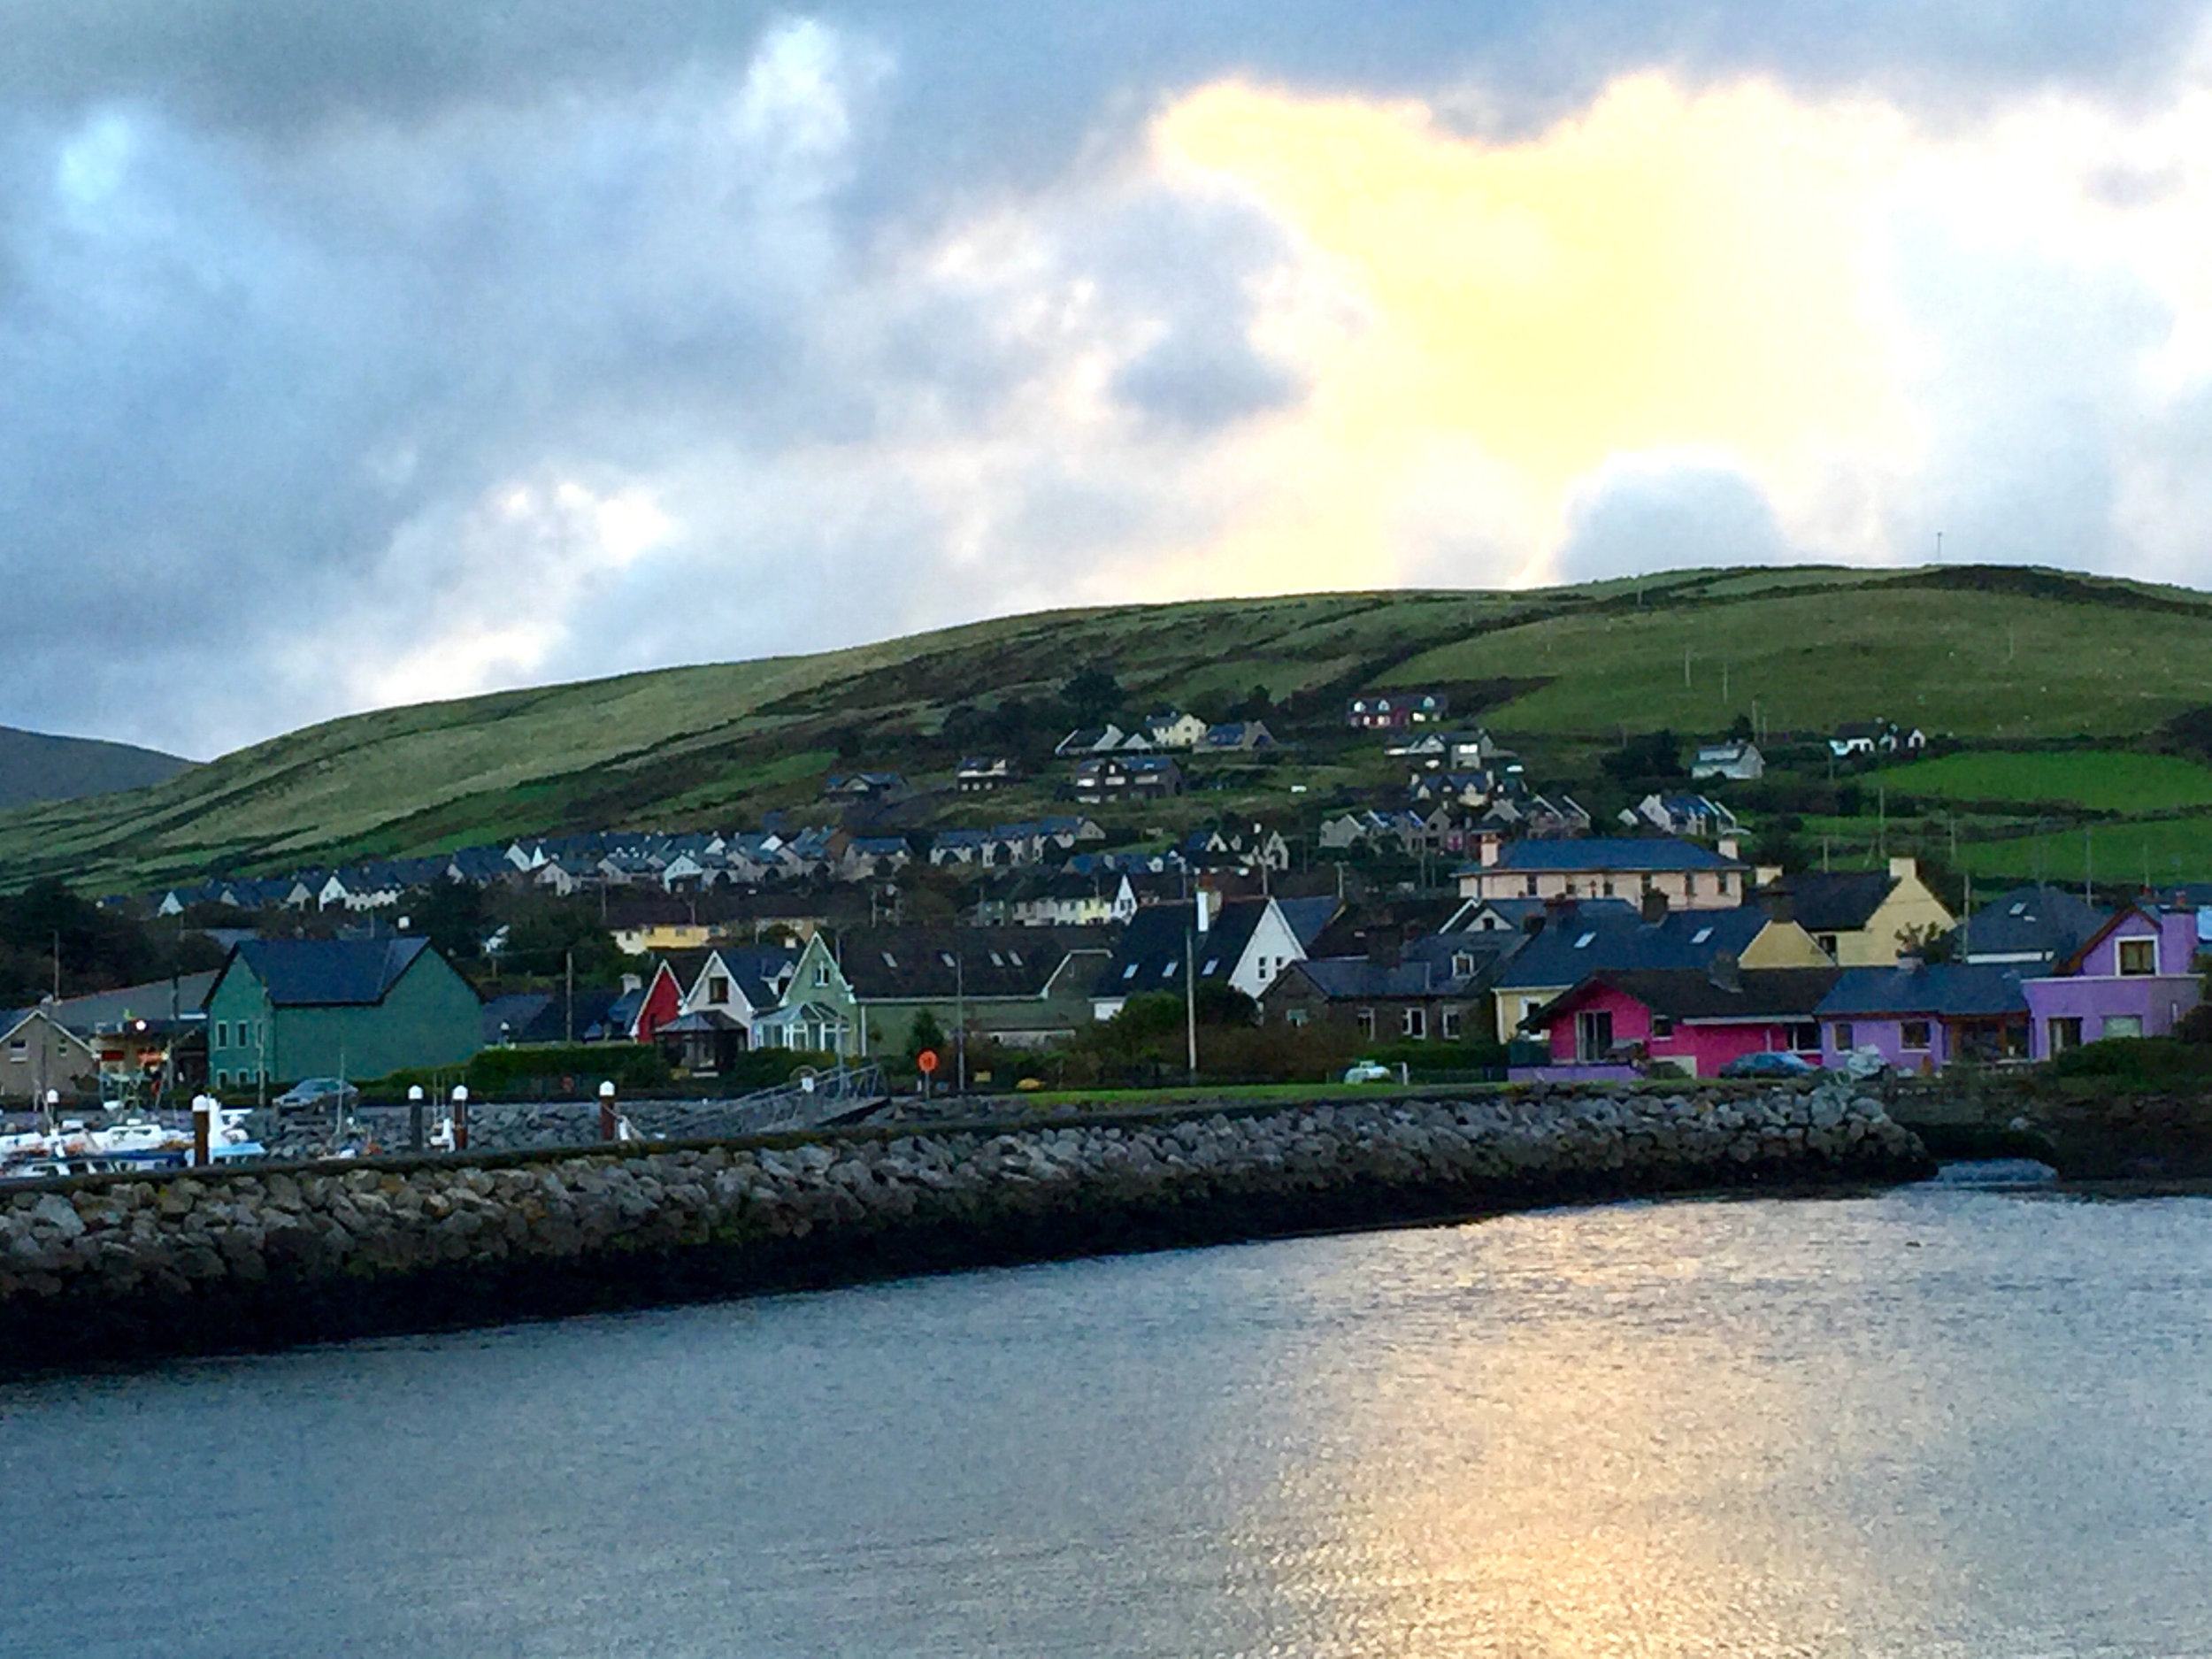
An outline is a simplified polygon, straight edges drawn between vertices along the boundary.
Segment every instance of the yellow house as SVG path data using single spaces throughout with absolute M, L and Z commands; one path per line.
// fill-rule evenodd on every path
M 708 925 L 687 923 L 652 923 L 611 930 L 616 947 L 626 954 L 636 955 L 701 949 L 710 943 L 713 930 Z
M 1787 911 L 1837 966 L 1894 967 L 1907 938 L 1924 938 L 1951 931 L 1956 919 L 1918 876 L 1915 858 L 1890 858 L 1887 871 L 1793 875 L 1770 890 L 1786 903 Z

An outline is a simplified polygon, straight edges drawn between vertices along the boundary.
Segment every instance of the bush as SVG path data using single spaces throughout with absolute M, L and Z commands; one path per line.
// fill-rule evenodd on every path
M 2138 1084 L 2198 1081 L 2212 1076 L 2212 1047 L 2170 1037 L 2101 1040 L 2064 1051 L 2048 1063 L 2048 1071 L 2054 1077 L 2094 1079 Z

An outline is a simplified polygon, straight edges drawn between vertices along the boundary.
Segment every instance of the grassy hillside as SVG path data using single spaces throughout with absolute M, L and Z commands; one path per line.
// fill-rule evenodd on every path
M 1696 572 L 1537 592 L 1345 594 L 1041 613 L 818 656 L 681 669 L 376 712 L 297 731 L 129 794 L 0 814 L 0 882 L 56 872 L 90 890 L 117 890 L 202 873 L 425 851 L 512 834 L 584 827 L 748 824 L 764 808 L 813 802 L 824 772 L 842 764 L 924 772 L 951 764 L 947 710 L 1019 699 L 1041 708 L 1077 668 L 1100 664 L 1118 675 L 1132 710 L 1169 701 L 1212 715 L 1257 685 L 1317 734 L 1329 730 L 1340 697 L 1367 684 L 1448 686 L 1458 711 L 1508 737 L 1594 745 L 1666 725 L 1686 733 L 1716 733 L 1755 703 L 1764 726 L 1814 733 L 1877 715 L 1974 739 L 2132 738 L 2212 702 L 2212 598 L 2186 591 L 2028 570 L 1848 571 L 1810 569 Z M 1309 780 L 1309 799 L 1356 774 L 1317 746 L 1280 773 Z
M 0 726 L 0 809 L 123 791 L 164 781 L 184 771 L 191 764 L 181 757 L 143 748 L 105 741 L 51 735 Z

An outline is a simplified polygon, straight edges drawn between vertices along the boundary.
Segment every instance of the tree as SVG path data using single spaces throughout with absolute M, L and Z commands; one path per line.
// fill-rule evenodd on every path
M 926 1050 L 944 1052 L 948 1042 L 947 1034 L 931 1010 L 926 1007 L 917 1010 L 909 1029 L 904 1052 L 910 1061 Z
M 1124 691 L 1114 673 L 1095 663 L 1084 668 L 1063 685 L 1060 696 L 1078 726 L 1089 726 L 1097 724 L 1119 707 L 1124 699 Z
M 1671 730 L 1663 729 L 1627 738 L 1619 748 L 1601 757 L 1600 767 L 1609 778 L 1630 792 L 1649 792 L 1685 780 L 1687 774 L 1681 760 L 1679 741 Z
M 485 930 L 484 891 L 477 885 L 446 877 L 421 890 L 411 912 L 415 932 L 426 935 L 442 955 L 457 965 L 470 964 L 479 956 Z

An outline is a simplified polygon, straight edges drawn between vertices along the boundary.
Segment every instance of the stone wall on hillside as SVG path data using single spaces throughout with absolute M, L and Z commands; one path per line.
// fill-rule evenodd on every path
M 1540 1093 L 1460 1102 L 1387 1101 L 1285 1106 L 1164 1119 L 867 1130 L 816 1138 L 193 1171 L 167 1179 L 88 1178 L 0 1195 L 0 1370 L 317 1340 L 1041 1257 L 1476 1214 L 1546 1202 L 1662 1191 L 1907 1179 L 1931 1168 L 1920 1143 L 1847 1083 L 1830 1080 L 1744 1094 Z

